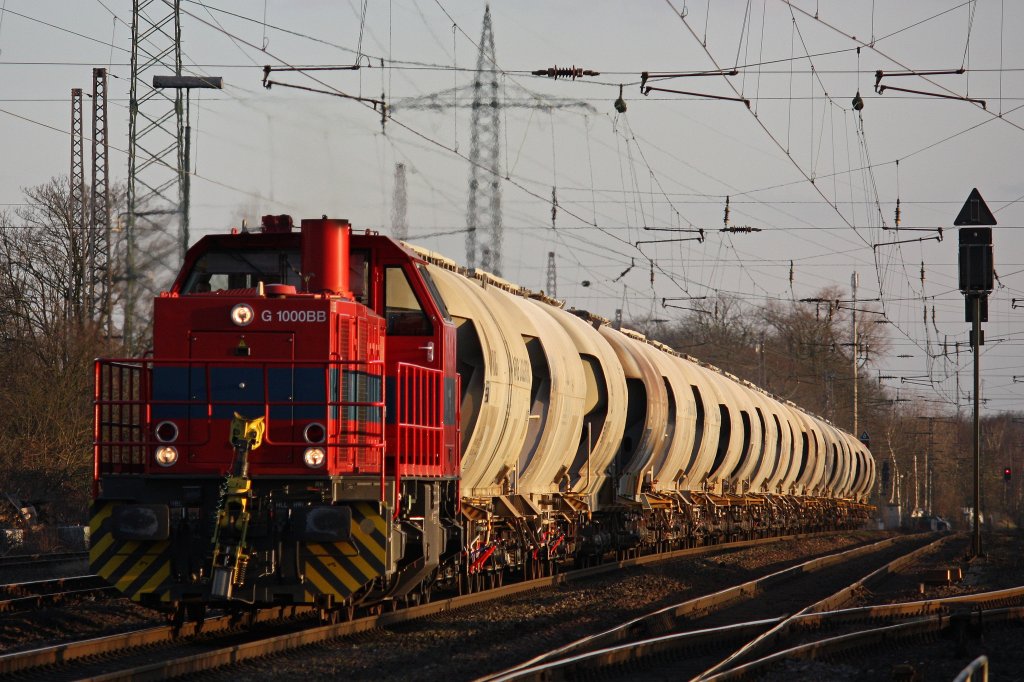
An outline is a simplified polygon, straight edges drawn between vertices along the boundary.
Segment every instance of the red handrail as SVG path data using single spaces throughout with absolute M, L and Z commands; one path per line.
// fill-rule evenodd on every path
M 324 425 L 332 431 L 326 434 L 324 446 L 348 449 L 355 463 L 356 450 L 375 451 L 375 455 L 359 463 L 383 469 L 384 435 L 384 367 L 382 361 L 339 361 L 254 360 L 247 358 L 214 360 L 132 358 L 128 359 L 100 359 L 95 362 L 94 419 L 94 479 L 105 473 L 140 473 L 144 471 L 147 454 L 159 443 L 153 433 L 153 406 L 178 406 L 184 408 L 186 415 L 181 433 L 188 434 L 197 420 L 206 421 L 205 440 L 176 440 L 175 446 L 200 447 L 209 443 L 215 407 L 229 407 L 236 410 L 251 406 L 266 419 L 267 426 L 265 444 L 287 447 L 302 447 L 310 445 L 305 440 L 272 440 L 272 409 L 278 407 L 323 406 L 326 418 L 337 414 L 337 419 L 327 419 Z M 322 368 L 324 400 L 270 400 L 270 368 Z M 234 367 L 258 368 L 263 382 L 263 393 L 260 400 L 214 400 L 210 370 Z M 151 379 L 153 368 L 179 368 L 191 378 L 195 369 L 202 369 L 202 393 L 190 393 L 187 399 L 155 399 L 152 394 Z M 353 373 L 367 383 L 365 400 L 343 399 L 342 394 Z M 342 423 L 348 409 L 376 411 L 376 419 L 356 420 L 360 427 L 353 431 L 351 422 Z M 309 420 L 297 420 L 291 413 L 282 429 L 290 433 Z M 202 407 L 203 417 L 194 416 L 191 408 Z M 368 385 L 373 378 L 377 381 L 376 396 Z M 336 380 L 332 385 L 332 371 L 336 373 Z
M 397 427 L 397 452 L 399 469 L 405 468 L 415 473 L 420 473 L 426 468 L 441 467 L 444 447 L 444 375 L 442 371 L 400 362 L 397 369 L 398 404 Z

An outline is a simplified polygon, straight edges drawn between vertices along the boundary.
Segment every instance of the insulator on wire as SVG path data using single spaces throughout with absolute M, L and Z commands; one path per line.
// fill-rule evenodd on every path
M 624 85 L 620 84 L 619 96 L 614 102 L 614 106 L 615 110 L 619 113 L 625 113 L 627 109 L 627 105 L 623 97 L 623 86 Z
M 899 228 L 901 220 L 901 203 L 899 198 L 897 198 L 896 206 L 895 211 L 895 227 Z
M 546 69 L 542 69 L 531 71 L 532 75 L 539 76 L 545 76 L 556 79 L 561 78 L 571 78 L 574 80 L 579 77 L 588 76 L 599 76 L 600 72 L 589 70 L 574 66 L 570 67 L 562 67 L 554 66 Z

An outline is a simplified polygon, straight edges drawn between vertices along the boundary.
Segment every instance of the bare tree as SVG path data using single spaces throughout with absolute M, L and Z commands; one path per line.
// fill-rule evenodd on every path
M 73 223 L 67 179 L 55 178 L 45 184 L 24 190 L 25 204 L 12 212 L 0 213 L 0 377 L 0 464 L 6 473 L 0 492 L 46 502 L 52 519 L 74 522 L 84 518 L 91 486 L 93 373 L 91 360 L 100 355 L 124 355 L 125 348 L 119 333 L 123 312 L 122 286 L 128 275 L 115 237 L 112 258 L 111 294 L 116 312 L 109 325 L 90 292 L 90 254 L 105 246 L 106 234 L 97 234 L 97 244 L 88 244 L 88 231 Z M 163 229 L 154 229 L 138 238 L 140 255 L 133 276 L 147 294 L 167 286 L 172 272 L 166 262 L 174 244 Z M 152 295 L 140 296 L 137 314 L 145 330 L 150 313 Z M 124 206 L 123 186 L 112 191 L 112 207 Z

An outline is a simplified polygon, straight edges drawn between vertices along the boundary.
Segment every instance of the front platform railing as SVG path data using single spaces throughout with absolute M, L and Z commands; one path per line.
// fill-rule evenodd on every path
M 95 361 L 94 429 L 95 475 L 141 473 L 150 468 L 154 448 L 166 444 L 191 452 L 225 445 L 229 440 L 227 426 L 236 412 L 250 419 L 264 416 L 266 427 L 264 445 L 300 449 L 314 444 L 302 436 L 309 423 L 318 423 L 325 429 L 321 444 L 327 449 L 331 473 L 340 468 L 366 474 L 383 472 L 384 434 L 384 366 L 380 361 L 335 361 L 253 360 L 248 358 L 208 360 L 104 359 Z M 157 439 L 157 426 L 166 420 L 174 423 L 179 437 L 167 443 Z

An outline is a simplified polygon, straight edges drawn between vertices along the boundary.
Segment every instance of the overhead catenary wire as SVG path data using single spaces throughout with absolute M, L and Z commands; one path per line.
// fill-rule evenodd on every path
M 819 259 L 833 257 L 838 262 L 851 258 L 860 258 L 855 250 L 846 251 L 843 246 L 830 242 L 836 230 L 842 231 L 845 227 L 836 224 L 837 219 L 827 219 L 819 226 L 804 224 L 799 220 L 806 220 L 817 223 L 817 218 L 811 218 L 813 211 L 804 209 L 820 201 L 808 203 L 806 202 L 786 201 L 776 193 L 762 190 L 758 195 L 758 187 L 752 190 L 750 182 L 737 182 L 730 175 L 725 179 L 732 179 L 734 183 L 746 185 L 735 190 L 723 190 L 701 178 L 695 183 L 700 191 L 694 192 L 692 201 L 679 197 L 684 193 L 676 192 L 679 178 L 671 172 L 666 173 L 665 168 L 678 168 L 668 155 L 678 146 L 668 146 L 664 149 L 648 146 L 638 134 L 635 146 L 631 141 L 636 173 L 636 178 L 642 178 L 641 182 L 635 182 L 621 190 L 597 186 L 592 182 L 571 182 L 574 178 L 569 178 L 571 171 L 567 169 L 564 173 L 560 173 L 557 196 L 559 205 L 558 228 L 560 232 L 564 230 L 568 235 L 585 235 L 590 228 L 584 223 L 574 222 L 568 214 L 562 213 L 563 207 L 585 216 L 588 222 L 599 224 L 606 229 L 614 229 L 614 223 L 605 219 L 605 215 L 614 215 L 615 211 L 611 210 L 612 203 L 625 196 L 631 207 L 629 221 L 636 227 L 634 220 L 646 216 L 650 225 L 663 225 L 669 223 L 669 212 L 673 206 L 677 207 L 685 214 L 691 214 L 685 220 L 701 222 L 695 213 L 697 209 L 692 205 L 703 203 L 714 203 L 720 201 L 718 197 L 731 193 L 737 211 L 743 204 L 748 215 L 770 218 L 766 222 L 774 223 L 775 227 L 781 230 L 801 230 L 813 237 L 815 229 L 830 231 L 828 239 L 821 239 L 827 248 L 820 249 Z M 834 162 L 831 169 L 826 167 L 828 163 L 828 153 L 829 131 L 825 131 L 820 121 L 824 120 L 824 125 L 829 125 L 833 109 L 828 109 L 823 120 L 823 109 L 815 105 L 815 155 L 816 163 L 804 166 L 833 199 L 832 204 L 837 205 L 845 215 L 850 216 L 850 206 L 857 205 L 858 223 L 862 214 L 863 201 L 856 199 L 838 198 L 836 184 L 838 182 L 839 191 L 845 193 L 847 183 L 844 181 L 852 168 L 857 175 L 856 163 L 848 164 L 846 168 L 838 168 Z M 743 246 L 742 239 L 737 239 L 735 244 L 724 244 L 721 259 L 716 261 L 718 266 L 729 268 L 735 273 L 744 270 L 738 264 L 744 264 L 747 268 L 754 267 L 749 272 L 757 273 L 760 267 L 772 267 L 779 271 L 784 267 L 777 264 L 759 264 L 756 259 L 749 256 L 745 257 L 740 251 L 734 251 L 736 245 Z M 542 196 L 547 205 L 553 207 L 553 203 L 548 196 L 551 189 L 551 182 L 546 180 L 544 188 L 539 190 L 535 185 L 544 175 L 536 171 L 524 161 L 521 174 L 513 174 L 513 179 Z M 927 216 L 922 221 L 920 215 L 911 216 L 905 208 L 916 203 L 923 205 L 934 203 L 921 198 L 917 192 L 904 198 L 897 189 L 897 200 L 901 202 L 908 219 L 914 220 L 916 224 L 924 227 L 928 220 Z M 875 181 L 880 183 L 874 198 L 875 204 L 873 210 L 877 210 L 878 206 L 884 206 L 886 218 L 890 220 L 893 215 L 890 201 L 878 193 L 891 187 L 882 174 Z M 750 46 L 751 42 L 756 40 L 756 36 L 750 34 L 757 28 L 757 22 L 747 18 L 741 45 L 750 48 L 752 61 L 757 61 L 756 45 Z M 657 265 L 666 267 L 669 273 L 678 275 L 679 271 L 673 273 L 674 263 L 684 263 L 685 253 L 674 252 L 663 259 L 659 256 Z M 836 120 L 833 127 L 839 148 L 834 143 L 832 152 L 841 158 L 843 127 L 839 116 L 835 116 Z M 893 164 L 893 171 L 896 167 L 896 158 L 888 161 L 884 159 L 879 162 L 862 164 L 873 169 L 877 173 L 884 170 L 885 164 Z M 786 210 L 789 205 L 792 212 L 798 216 L 798 220 L 789 220 L 774 213 L 774 208 Z M 597 154 L 603 153 L 601 146 L 606 143 L 607 138 L 602 135 L 596 135 L 594 150 Z M 584 202 L 578 193 L 574 195 L 572 185 L 582 185 L 589 201 Z M 914 172 L 907 176 L 912 181 L 907 185 L 912 188 L 914 179 L 920 174 L 916 164 L 910 167 Z M 536 199 L 527 194 L 520 194 L 523 200 L 522 205 L 526 206 L 541 199 Z M 721 47 L 722 43 L 718 38 L 719 32 L 708 36 L 716 46 Z M 802 254 L 796 258 L 797 267 L 803 267 L 802 263 L 808 265 L 814 261 L 803 260 Z M 614 247 L 612 252 L 629 252 L 623 243 Z M 827 101 L 815 86 L 815 101 Z M 888 297 L 891 301 L 896 300 L 901 292 L 893 290 Z M 715 258 L 710 253 L 705 255 L 708 260 L 708 267 L 716 267 L 715 263 L 709 262 Z M 893 155 L 901 161 L 909 157 L 901 151 Z M 577 123 L 582 138 L 585 129 L 589 134 L 594 132 Z M 728 48 L 731 53 L 737 43 L 730 38 Z M 528 235 L 535 235 L 531 225 L 527 224 L 523 226 L 528 230 Z M 400 65 L 389 63 L 385 68 L 403 69 Z M 415 127 L 420 127 L 413 121 L 405 118 L 404 123 L 411 123 Z M 810 73 L 810 70 L 796 69 L 797 73 Z M 800 78 L 800 88 L 804 87 L 806 79 Z M 800 105 L 801 115 L 805 114 L 806 106 Z M 1020 201 L 1011 196 L 1002 201 Z M 806 144 L 806 136 L 800 135 L 801 143 Z M 721 22 L 717 21 L 716 31 L 721 31 Z M 580 241 L 570 239 L 570 244 L 581 244 Z M 255 31 L 257 37 L 254 42 L 259 43 L 259 31 Z M 818 70 L 819 74 L 829 73 L 829 70 Z M 603 125 L 606 118 L 602 117 L 597 119 Z M 876 158 L 880 147 L 876 146 L 874 150 Z M 743 272 L 739 277 L 746 278 L 749 273 Z M 506 70 L 507 73 L 518 75 L 514 70 Z M 851 185 L 850 189 L 859 192 L 859 188 Z M 20 109 L 14 108 L 15 113 L 24 114 Z M 738 287 L 746 292 L 747 288 L 744 284 Z M 429 129 L 419 128 L 431 136 Z M 581 167 L 582 174 L 585 178 L 587 171 Z M 806 185 L 806 180 L 801 179 L 798 183 Z M 579 209 L 585 205 L 586 209 L 582 214 Z M 745 60 L 741 50 L 739 60 Z M 683 180 L 689 177 L 696 177 L 687 173 Z M 872 127 L 870 132 L 877 133 L 877 129 Z M 977 66 L 983 66 L 976 57 Z M 877 119 L 869 119 L 869 124 L 873 121 L 877 123 Z M 634 123 L 639 122 L 640 118 L 634 118 Z M 806 21 L 803 25 L 807 37 L 806 25 Z M 735 32 L 735 24 L 729 29 Z M 915 317 L 920 318 L 920 309 Z M 203 101 L 208 104 L 216 100 Z M 594 164 L 599 163 L 595 155 Z M 603 192 L 614 191 L 614 195 Z M 770 95 L 771 91 L 760 93 Z M 642 158 L 645 151 L 648 158 Z M 823 182 L 825 178 L 829 179 L 827 184 Z M 268 34 L 273 33 L 272 29 L 268 29 Z M 561 135 L 558 143 L 561 148 Z M 747 87 L 753 87 L 748 81 Z M 741 220 L 737 212 L 737 221 Z M 876 42 L 883 39 L 876 37 Z M 852 126 L 847 129 L 852 133 Z M 776 289 L 769 284 L 769 289 Z M 763 199 L 763 201 L 753 201 L 756 199 Z M 629 131 L 634 134 L 640 131 Z M 752 17 L 756 20 L 756 12 Z M 402 139 L 403 145 L 408 143 Z M 715 175 L 713 169 L 710 175 Z M 696 262 L 692 257 L 690 262 Z M 800 286 L 806 286 L 805 281 Z M 425 8 L 430 9 L 429 3 Z M 763 34 L 760 39 L 765 40 Z M 624 152 L 627 145 L 623 145 Z M 749 300 L 756 300 L 755 296 Z M 371 43 L 370 50 L 374 49 Z M 563 131 L 559 129 L 560 136 Z M 941 141 L 937 146 L 942 146 Z M 527 157 L 527 162 L 532 160 Z M 777 289 L 784 288 L 780 285 Z M 967 131 L 961 131 L 961 135 Z M 950 307 L 947 301 L 946 307 Z M 827 250 L 830 246 L 832 251 Z M 743 194 L 750 191 L 748 195 Z M 700 253 L 699 248 L 696 253 Z

